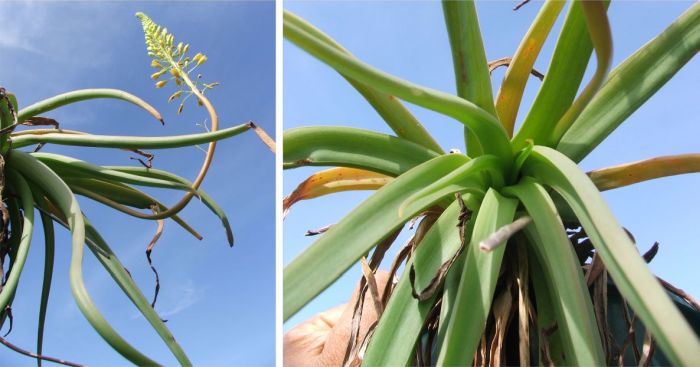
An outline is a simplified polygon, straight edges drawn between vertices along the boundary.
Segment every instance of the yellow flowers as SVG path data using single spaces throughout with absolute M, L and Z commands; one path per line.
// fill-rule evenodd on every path
M 198 66 L 204 63 L 207 59 L 208 58 L 204 55 L 200 53 L 198 53 L 193 57 L 192 62 L 193 60 L 196 64 Z
M 175 85 L 180 89 L 168 97 L 168 103 L 176 99 L 181 99 L 177 114 L 181 113 L 188 98 L 198 92 L 201 93 L 218 85 L 218 83 L 204 83 L 199 75 L 193 81 L 188 74 L 207 61 L 207 57 L 203 53 L 198 53 L 191 57 L 187 55 L 190 45 L 183 42 L 175 43 L 174 36 L 168 32 L 167 28 L 163 28 L 152 21 L 148 16 L 140 12 L 135 15 L 140 19 L 143 27 L 148 55 L 152 58 L 150 66 L 159 70 L 150 75 L 153 80 L 157 80 L 154 87 L 161 88 L 167 85 L 170 80 L 174 80 Z M 171 77 L 166 80 L 160 80 L 167 72 Z M 200 99 L 196 98 L 198 105 L 203 105 Z
M 176 92 L 169 97 L 168 102 L 170 102 L 178 98 L 182 95 L 182 91 L 180 90 Z
M 165 73 L 166 69 L 164 69 L 151 75 L 151 78 L 155 80 L 159 78 Z

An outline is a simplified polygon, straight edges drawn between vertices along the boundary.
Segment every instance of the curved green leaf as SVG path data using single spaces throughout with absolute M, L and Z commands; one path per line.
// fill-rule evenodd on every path
M 432 204 L 440 199 L 457 192 L 469 192 L 477 195 L 483 197 L 486 187 L 493 187 L 498 188 L 503 186 L 504 182 L 502 174 L 502 165 L 499 159 L 493 156 L 485 155 L 468 161 L 463 165 L 417 192 L 404 201 L 399 209 L 400 215 L 403 210 L 415 211 L 411 208 L 415 206 L 424 207 Z
M 574 163 L 561 153 L 551 148 L 536 146 L 523 167 L 523 174 L 537 177 L 540 182 L 555 189 L 571 207 L 583 226 L 619 290 L 632 307 L 637 315 L 652 333 L 656 341 L 673 363 L 677 365 L 689 365 L 700 359 L 700 341 L 676 308 L 649 269 L 632 242 L 611 213 L 597 189 L 588 177 Z
M 367 85 L 360 83 L 353 79 L 341 74 L 370 104 L 396 134 L 397 136 L 425 147 L 431 150 L 442 154 L 444 151 L 423 126 L 398 99 L 388 94 L 379 91 Z M 346 53 L 351 56 L 350 52 L 344 48 L 334 40 L 324 33 L 303 19 L 288 11 L 283 11 L 283 17 L 284 21 L 295 25 L 319 41 Z
M 439 154 L 421 146 L 403 139 L 392 136 L 361 129 L 335 126 L 331 127 L 305 127 L 290 129 L 284 132 L 283 139 L 283 165 L 285 169 L 303 166 L 341 166 L 365 169 L 395 177 L 422 163 L 438 156 Z
M 191 363 L 165 324 L 157 314 L 125 268 L 120 262 L 116 255 L 88 220 L 84 217 L 86 225 L 86 243 L 93 254 L 140 312 L 151 324 L 182 365 L 191 366 Z M 51 216 L 51 219 L 55 221 L 62 226 L 68 229 L 69 225 L 65 222 L 64 218 Z M 39 201 L 35 204 L 45 213 L 51 212 L 42 201 Z M 38 192 L 44 192 L 39 188 L 35 186 L 31 190 Z
M 45 257 L 44 266 L 42 287 L 37 333 L 37 354 L 42 356 L 43 346 L 43 340 L 46 315 L 51 286 L 54 264 L 55 242 L 53 222 L 50 216 L 41 211 L 40 215 L 42 223 L 45 242 Z M 37 365 L 40 367 L 42 362 L 41 358 L 37 358 Z
M 14 196 L 10 196 L 5 199 L 7 204 L 7 208 L 9 212 L 9 216 L 10 228 L 21 228 L 23 220 L 21 213 L 21 204 L 19 198 Z M 22 235 L 22 231 L 18 230 L 10 233 L 9 239 L 6 245 L 9 250 L 6 252 L 9 259 L 9 266 L 5 273 L 8 274 L 12 272 L 12 268 L 14 265 Z M 0 329 L 2 329 L 4 323 L 9 317 L 8 309 L 3 307 L 0 311 Z M 7 305 L 12 306 L 12 302 L 14 301 L 15 293 L 11 292 Z
M 420 165 L 400 176 L 376 192 L 325 233 L 289 264 L 284 268 L 284 319 L 287 319 L 333 282 L 365 253 L 416 214 L 412 212 L 405 212 L 403 216 L 397 216 L 398 207 L 409 196 L 431 182 L 464 164 L 467 159 L 464 155 L 445 155 L 431 160 Z
M 148 195 L 127 185 L 116 182 L 105 181 L 94 179 L 77 178 L 79 179 L 67 178 L 64 181 L 68 184 L 69 188 L 76 194 L 84 196 L 108 206 L 129 215 L 143 219 L 150 219 L 148 214 L 133 210 L 129 206 L 142 209 L 153 209 L 154 205 L 161 212 L 167 210 L 166 206 Z M 175 222 L 199 240 L 203 237 L 181 218 L 177 214 L 170 217 Z
M 90 248 L 93 253 L 143 316 L 152 326 L 171 351 L 181 365 L 186 366 L 191 366 L 192 364 L 165 324 L 151 306 L 150 302 L 143 294 L 111 249 L 93 226 L 86 220 L 86 237 L 93 244 Z
M 381 91 L 398 97 L 410 102 L 457 119 L 474 133 L 486 153 L 493 154 L 509 162 L 512 155 L 505 130 L 494 116 L 468 101 L 453 95 L 414 84 L 385 73 L 366 64 L 350 56 L 339 50 L 319 41 L 301 28 L 289 22 L 284 22 L 284 36 L 295 44 L 343 74 L 375 88 Z
M 68 92 L 52 97 L 46 99 L 31 105 L 22 109 L 18 112 L 18 121 L 22 121 L 65 105 L 91 99 L 101 99 L 105 98 L 122 100 L 135 105 L 145 110 L 162 123 L 163 120 L 159 112 L 153 107 L 141 99 L 127 92 L 115 89 L 82 89 Z
M 700 51 L 700 3 L 696 2 L 664 31 L 633 54 L 611 72 L 606 82 L 566 133 L 562 137 L 557 149 L 578 163 L 669 80 L 693 57 Z
M 33 157 L 49 167 L 53 171 L 62 177 L 87 178 L 93 178 L 107 180 L 113 180 L 118 182 L 154 187 L 180 190 L 182 189 L 191 190 L 191 186 L 186 185 L 168 180 L 157 179 L 116 171 L 89 163 L 72 157 L 50 153 L 30 153 Z
M 612 37 L 606 11 L 606 6 L 602 0 L 587 0 L 580 2 L 585 16 L 587 28 L 596 54 L 597 64 L 596 71 L 591 79 L 579 96 L 554 126 L 547 141 L 546 142 L 548 146 L 556 146 L 561 137 L 580 114 L 583 109 L 599 89 L 603 83 L 611 65 L 612 57 Z
M 531 138 L 535 144 L 543 144 L 549 136 L 553 127 L 570 107 L 577 93 L 593 49 L 591 40 L 587 30 L 586 21 L 580 1 L 573 1 L 568 12 L 545 77 L 531 108 L 523 122 L 522 126 L 513 139 L 513 151 L 517 152 L 527 145 L 526 140 Z
M 12 266 L 4 281 L 0 295 L 0 310 L 5 310 L 5 308 L 13 299 L 28 253 L 32 238 L 34 222 L 34 212 L 31 192 L 24 178 L 20 174 L 6 174 L 6 177 L 14 192 L 20 200 L 23 213 L 21 226 L 13 226 L 13 230 L 17 230 L 21 227 L 21 236 L 15 253 L 12 260 Z
M 132 166 L 104 166 L 104 168 L 126 173 L 163 180 L 168 180 L 185 185 L 189 188 L 192 187 L 192 182 L 178 175 L 158 169 Z M 226 214 L 213 198 L 208 195 L 205 191 L 200 188 L 196 192 L 196 197 L 220 219 L 226 232 L 228 242 L 231 247 L 234 243 L 234 238 L 230 223 Z M 173 219 L 177 218 L 175 215 Z
M 83 314 L 97 332 L 118 352 L 133 363 L 140 365 L 156 365 L 154 361 L 144 355 L 129 344 L 116 332 L 104 318 L 94 304 L 85 286 L 82 274 L 82 263 L 85 238 L 85 223 L 78 204 L 67 185 L 52 171 L 45 165 L 26 153 L 14 149 L 12 159 L 7 162 L 7 168 L 18 172 L 33 184 L 41 188 L 66 218 L 71 232 L 72 242 L 72 250 L 69 274 L 71 288 L 75 300 Z

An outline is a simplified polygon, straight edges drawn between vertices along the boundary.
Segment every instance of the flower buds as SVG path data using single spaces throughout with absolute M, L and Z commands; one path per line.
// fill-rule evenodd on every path
M 169 97 L 168 102 L 170 102 L 178 98 L 182 95 L 182 91 L 181 90 L 176 92 Z
M 198 53 L 193 57 L 192 61 L 196 62 L 197 65 L 200 65 L 204 63 L 207 59 L 207 57 L 200 53 Z
M 166 69 L 164 69 L 162 70 L 152 74 L 151 77 L 151 78 L 155 80 L 162 76 L 166 71 Z

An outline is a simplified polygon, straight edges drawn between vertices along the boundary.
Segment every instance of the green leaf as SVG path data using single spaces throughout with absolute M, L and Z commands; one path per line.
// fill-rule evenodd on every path
M 149 300 L 145 297 L 132 278 L 104 240 L 86 218 L 86 233 L 87 239 L 94 245 L 89 247 L 95 256 L 112 277 L 122 290 L 159 335 L 182 366 L 191 366 L 192 364 L 170 331 L 152 307 Z
M 496 112 L 494 107 L 491 83 L 491 78 L 488 67 L 475 5 L 472 1 L 452 1 L 442 0 L 443 11 L 452 53 L 453 65 L 458 96 L 472 102 L 479 107 L 495 116 Z M 464 131 L 467 156 L 477 156 L 483 154 L 483 149 L 477 136 L 469 129 L 465 127 Z
M 545 77 L 533 104 L 520 129 L 513 139 L 513 151 L 517 152 L 527 145 L 526 140 L 531 138 L 535 144 L 543 144 L 549 136 L 553 127 L 570 107 L 575 97 L 587 67 L 593 48 L 586 24 L 586 20 L 580 2 L 575 0 L 571 5 L 568 12 Z
M 564 356 L 564 350 L 561 332 L 557 325 L 557 310 L 554 303 L 554 288 L 551 283 L 552 278 L 546 276 L 537 256 L 530 252 L 528 255 L 528 261 L 530 269 L 530 276 L 535 296 L 537 316 L 536 324 L 538 333 L 537 348 L 538 346 L 539 365 L 543 366 L 550 365 L 567 365 Z M 551 362 L 547 362 L 544 357 L 544 352 L 545 344 L 548 346 Z M 529 231 L 530 237 L 539 242 L 537 232 Z
M 154 205 L 161 212 L 167 210 L 166 206 L 148 195 L 127 185 L 112 181 L 104 181 L 93 179 L 80 178 L 76 179 L 70 178 L 63 179 L 72 191 L 76 194 L 84 196 L 108 206 L 129 215 L 143 219 L 151 219 L 149 214 L 143 213 L 132 209 L 127 206 L 143 209 L 153 209 Z M 200 241 L 202 236 L 177 215 L 173 215 L 170 218 Z
M 507 132 L 512 135 L 518 111 L 526 84 L 540 51 L 565 3 L 564 1 L 550 0 L 545 2 L 517 49 L 507 69 L 496 98 L 496 109 L 500 120 Z
M 364 254 L 398 228 L 417 213 L 407 212 L 401 217 L 397 216 L 398 208 L 405 199 L 431 182 L 464 164 L 467 158 L 461 155 L 445 155 L 431 160 L 420 165 L 400 176 L 376 192 L 336 224 L 289 264 L 284 268 L 284 320 L 289 318 L 341 275 Z
M 191 188 L 193 184 L 192 182 L 178 175 L 162 170 L 151 168 L 128 166 L 105 166 L 105 168 L 125 173 L 158 179 L 167 180 L 179 183 Z M 228 244 L 233 247 L 234 241 L 234 236 L 227 216 L 223 210 L 212 197 L 208 195 L 205 191 L 200 188 L 196 192 L 196 197 L 213 213 L 219 218 L 226 232 Z M 172 219 L 176 219 L 175 215 Z
M 420 301 L 412 296 L 412 286 L 406 269 L 391 296 L 384 312 L 379 321 L 368 346 L 363 362 L 370 366 L 402 366 L 407 365 L 411 362 L 412 354 L 425 320 L 434 303 L 435 297 L 424 301 Z M 458 202 L 454 201 L 442 214 L 428 231 L 423 239 L 416 248 L 416 251 L 404 268 L 414 267 L 416 276 L 415 285 L 417 289 L 424 289 L 443 263 L 447 262 L 458 250 L 461 244 L 457 225 L 460 212 Z M 473 196 L 465 194 L 464 199 L 470 209 L 475 208 L 478 204 Z
M 99 166 L 71 157 L 57 154 L 36 152 L 30 154 L 36 159 L 46 165 L 60 176 L 64 177 L 87 178 L 94 178 L 106 180 L 113 180 L 118 182 L 134 184 L 144 186 L 173 189 L 182 189 L 191 190 L 191 188 L 185 185 L 166 180 L 157 179 L 130 174 L 112 170 Z
M 15 196 L 10 196 L 5 199 L 7 204 L 7 208 L 9 212 L 9 216 L 10 228 L 20 228 L 22 224 L 23 220 L 21 213 L 21 204 L 19 198 Z M 5 273 L 11 273 L 13 268 L 22 237 L 22 231 L 16 231 L 14 232 L 10 232 L 8 242 L 6 245 L 9 250 L 6 255 L 9 257 L 9 266 Z M 6 308 L 0 308 L 0 330 L 9 317 L 9 315 Z M 7 304 L 11 307 L 14 300 L 15 294 L 14 292 L 9 292 Z
M 544 269 L 548 282 L 552 287 L 552 298 L 554 302 L 559 328 L 566 348 L 567 364 L 584 365 L 605 365 L 605 359 L 589 294 L 578 260 L 553 203 L 542 186 L 527 177 L 522 183 L 505 189 L 503 192 L 516 196 L 524 205 L 534 224 L 525 227 L 525 232 L 530 234 L 531 240 L 528 247 L 535 252 Z
M 67 185 L 52 171 L 45 165 L 26 153 L 14 149 L 12 159 L 7 161 L 7 168 L 15 171 L 43 190 L 51 201 L 59 210 L 66 219 L 71 232 L 72 242 L 72 249 L 69 276 L 72 293 L 80 310 L 93 327 L 112 348 L 133 363 L 140 365 L 156 365 L 154 361 L 144 355 L 123 339 L 110 325 L 95 306 L 85 286 L 82 271 L 82 264 L 85 239 L 85 223 L 78 204 Z
M 27 183 L 23 177 L 15 173 L 11 174 L 6 174 L 7 181 L 13 192 L 20 200 L 23 213 L 21 226 L 13 226 L 13 231 L 21 227 L 19 242 L 11 261 L 12 265 L 10 270 L 6 276 L 0 295 L 0 310 L 4 310 L 14 297 L 27 257 L 32 238 L 34 222 L 34 212 L 31 192 L 28 187 Z
M 454 306 L 439 355 L 437 365 L 460 366 L 471 365 L 474 353 L 483 333 L 486 321 L 489 314 L 505 248 L 505 243 L 490 252 L 482 252 L 479 248 L 479 243 L 503 226 L 512 222 L 518 204 L 517 200 L 504 197 L 494 190 L 490 188 L 484 198 L 476 218 L 471 241 L 466 249 L 466 255 L 458 292 Z
M 502 175 L 502 166 L 500 160 L 493 156 L 484 155 L 468 161 L 463 165 L 432 183 L 416 193 L 412 195 L 403 203 L 399 209 L 399 213 L 405 210 L 414 211 L 414 206 L 423 207 L 430 205 L 447 196 L 459 192 L 469 192 L 483 198 L 486 187 L 502 187 L 504 182 Z
M 338 166 L 358 168 L 380 173 L 395 177 L 422 163 L 438 156 L 439 154 L 421 146 L 403 139 L 366 130 L 346 127 L 334 126 L 330 127 L 305 127 L 286 130 L 283 136 L 283 165 L 285 169 L 303 166 Z
M 40 215 L 42 223 L 45 242 L 45 256 L 42 287 L 37 332 L 37 354 L 42 356 L 43 346 L 43 342 L 46 314 L 47 311 L 54 265 L 55 241 L 53 222 L 50 216 L 41 211 Z M 41 367 L 41 359 L 37 358 L 37 365 Z
M 71 132 L 65 130 L 45 129 L 24 131 L 12 134 L 13 148 L 20 148 L 35 144 L 46 143 L 64 145 L 109 148 L 132 149 L 165 149 L 183 147 L 213 142 L 237 135 L 252 128 L 250 122 L 233 127 L 206 133 L 161 137 L 117 136 L 96 135 Z
M 125 101 L 135 105 L 145 110 L 162 123 L 163 120 L 159 112 L 153 107 L 138 97 L 127 92 L 115 89 L 83 89 L 69 92 L 45 99 L 22 109 L 18 113 L 18 119 L 20 122 L 43 113 L 50 111 L 62 106 L 90 99 L 117 99 Z
M 151 324 L 178 360 L 183 365 L 191 365 L 191 363 L 177 342 L 172 334 L 151 306 L 149 302 L 138 287 L 126 269 L 120 262 L 116 255 L 88 220 L 84 217 L 86 232 L 86 243 L 93 254 L 140 312 Z M 64 218 L 52 217 L 51 219 L 66 228 L 70 228 Z M 36 205 L 46 214 L 50 211 L 43 201 L 37 201 Z M 40 188 L 35 186 L 31 189 L 41 194 L 34 197 L 42 197 L 46 196 Z
M 546 142 L 548 146 L 556 146 L 561 137 L 571 125 L 594 95 L 600 88 L 604 81 L 611 64 L 612 58 L 612 37 L 606 11 L 606 6 L 603 1 L 596 1 L 589 0 L 580 2 L 585 16 L 587 26 L 597 58 L 597 65 L 596 70 L 592 78 L 588 84 L 564 115 L 556 124 L 550 134 L 549 138 Z
M 496 112 L 494 107 L 490 74 L 486 57 L 475 4 L 470 1 L 451 1 L 443 0 L 442 3 L 444 16 L 451 48 L 455 78 L 458 96 L 473 103 L 494 116 Z
M 395 132 L 397 136 L 425 147 L 433 151 L 440 153 L 445 153 L 439 145 L 421 124 L 398 99 L 388 94 L 379 91 L 367 85 L 360 83 L 353 79 L 343 75 L 343 76 L 370 104 L 384 120 L 391 129 Z M 352 57 L 351 53 L 327 35 L 303 19 L 288 11 L 283 11 L 283 22 L 295 25 L 319 41 L 346 53 Z
M 291 41 L 312 55 L 345 75 L 379 90 L 418 105 L 457 119 L 474 133 L 486 153 L 493 154 L 509 162 L 511 158 L 510 146 L 505 131 L 494 116 L 470 102 L 450 94 L 414 84 L 383 72 L 368 65 L 350 56 L 339 50 L 319 41 L 302 29 L 292 23 L 284 23 L 284 37 Z
M 700 51 L 700 3 L 696 2 L 664 31 L 633 54 L 611 72 L 606 82 L 559 142 L 557 149 L 578 163 L 590 152 L 669 80 L 693 57 Z
M 539 181 L 557 191 L 573 209 L 604 263 L 612 278 L 637 315 L 652 333 L 657 343 L 675 365 L 689 365 L 700 359 L 700 342 L 649 269 L 632 242 L 609 210 L 599 192 L 589 178 L 567 157 L 555 150 L 537 145 L 523 167 L 523 174 L 537 177 Z

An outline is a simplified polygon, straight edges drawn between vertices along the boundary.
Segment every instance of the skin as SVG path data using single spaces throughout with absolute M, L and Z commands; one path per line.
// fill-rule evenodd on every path
M 342 366 L 351 333 L 352 315 L 352 307 L 357 301 L 359 294 L 359 287 L 355 288 L 350 302 L 340 305 L 320 313 L 291 329 L 283 337 L 283 352 L 284 366 L 290 367 L 305 366 Z M 370 292 L 366 291 L 360 327 L 360 341 L 366 336 L 370 326 L 377 320 L 377 314 L 372 302 Z M 382 294 L 389 279 L 389 273 L 382 271 L 377 271 L 375 277 L 380 294 Z

